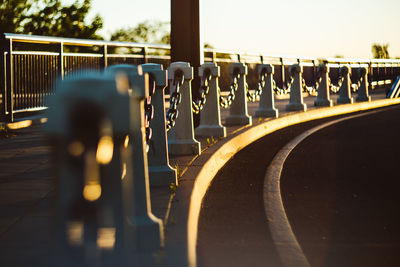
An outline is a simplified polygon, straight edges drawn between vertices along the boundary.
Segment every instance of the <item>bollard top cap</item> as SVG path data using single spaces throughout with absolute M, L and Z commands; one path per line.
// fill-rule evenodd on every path
M 220 75 L 220 68 L 216 63 L 212 62 L 206 62 L 201 65 L 198 71 L 199 75 L 199 76 L 203 76 L 205 70 L 208 69 L 210 70 L 211 76 L 215 77 L 219 77 Z
M 168 76 L 167 75 L 167 70 L 163 70 L 163 66 L 160 64 L 148 63 L 141 65 L 144 73 L 148 73 L 151 80 L 151 78 L 155 80 L 157 90 L 158 89 L 163 89 L 166 87 L 167 83 Z M 151 83 L 150 86 L 152 86 Z
M 289 70 L 289 74 L 290 72 L 293 76 L 294 73 L 302 73 L 303 71 L 303 66 L 299 64 L 292 64 L 294 65 L 290 65 L 288 69 Z
M 339 72 L 342 76 L 346 75 L 350 73 L 351 69 L 349 65 L 344 65 L 340 67 Z
M 274 66 L 271 64 L 260 64 L 258 67 L 258 73 L 260 73 L 260 74 L 264 71 L 268 74 L 274 74 Z
M 358 69 L 358 73 L 362 76 L 366 75 L 368 72 L 368 68 L 366 67 L 361 67 Z
M 320 63 L 317 68 L 317 72 L 322 73 L 320 72 L 325 73 L 329 72 L 329 66 L 325 63 Z
M 235 69 L 237 69 L 239 70 L 239 74 L 243 75 L 247 75 L 248 74 L 248 70 L 247 65 L 243 64 L 245 63 L 239 62 L 236 62 L 232 63 L 229 67 L 229 72 L 231 75 L 233 74 Z
M 175 71 L 179 70 L 183 72 L 184 78 L 186 80 L 191 80 L 194 78 L 193 71 L 193 67 L 190 66 L 190 63 L 186 62 L 173 62 L 168 68 L 168 79 L 172 80 L 174 79 Z

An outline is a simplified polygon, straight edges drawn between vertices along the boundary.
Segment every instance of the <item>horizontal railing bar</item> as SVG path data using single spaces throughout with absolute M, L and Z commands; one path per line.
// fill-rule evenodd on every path
M 12 51 L 11 53 L 14 55 L 36 55 L 53 56 L 57 56 L 60 54 L 56 52 L 34 51 Z
M 86 53 L 63 53 L 64 56 L 79 57 L 95 57 L 100 58 L 104 56 L 102 54 Z
M 14 113 L 32 112 L 45 110 L 49 108 L 47 107 L 37 107 L 35 108 L 19 109 L 14 109 L 13 112 Z

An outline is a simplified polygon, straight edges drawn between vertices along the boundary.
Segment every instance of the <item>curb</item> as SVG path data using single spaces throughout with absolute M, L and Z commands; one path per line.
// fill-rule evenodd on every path
M 170 217 L 171 221 L 168 225 L 167 230 L 168 234 L 166 242 L 167 263 L 182 266 L 197 267 L 196 251 L 198 222 L 202 201 L 206 193 L 209 186 L 217 173 L 235 154 L 248 145 L 262 137 L 277 130 L 293 125 L 309 121 L 366 110 L 380 108 L 400 104 L 400 98 L 396 99 L 387 99 L 351 104 L 340 105 L 332 107 L 319 108 L 304 112 L 292 114 L 279 118 L 271 120 L 267 120 L 255 126 L 248 127 L 225 139 L 218 142 L 212 146 L 196 159 L 182 177 L 175 197 L 175 201 L 171 209 Z
M 30 127 L 43 124 L 47 122 L 47 117 L 41 116 L 33 116 L 29 117 L 26 117 L 22 119 L 18 120 L 17 120 L 14 122 L 0 122 L 0 129 L 5 129 L 10 130 L 12 131 Z

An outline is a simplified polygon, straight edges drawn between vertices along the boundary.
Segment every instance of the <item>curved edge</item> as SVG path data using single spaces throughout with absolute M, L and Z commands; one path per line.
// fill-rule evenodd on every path
M 209 186 L 217 173 L 235 154 L 248 145 L 262 137 L 277 130 L 300 123 L 323 118 L 345 114 L 354 112 L 400 104 L 400 98 L 395 99 L 387 99 L 361 103 L 314 109 L 306 112 L 296 113 L 273 120 L 269 120 L 249 128 L 230 139 L 220 141 L 222 143 L 208 159 L 202 167 L 192 171 L 187 171 L 181 178 L 180 186 L 177 193 L 178 202 L 176 202 L 172 208 L 175 214 L 174 223 L 169 232 L 170 238 L 177 238 L 169 242 L 172 257 L 176 257 L 178 253 L 186 259 L 186 265 L 192 267 L 197 267 L 197 262 L 196 251 L 198 222 L 202 201 L 206 193 Z M 193 163 L 204 158 L 208 155 L 204 153 L 197 158 Z M 171 262 L 177 262 L 176 258 Z
M 384 110 L 378 110 L 342 118 L 319 125 L 306 131 L 292 140 L 281 149 L 273 159 L 267 170 L 264 180 L 263 196 L 264 202 L 264 209 L 274 243 L 284 267 L 310 267 L 310 265 L 300 246 L 292 229 L 286 214 L 281 195 L 280 184 L 280 179 L 284 164 L 287 158 L 293 149 L 305 139 L 316 132 L 322 129 L 343 121 L 382 112 Z

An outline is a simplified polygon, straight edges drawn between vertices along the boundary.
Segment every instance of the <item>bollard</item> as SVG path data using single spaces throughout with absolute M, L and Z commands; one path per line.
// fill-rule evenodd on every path
M 129 111 L 129 96 L 118 93 L 116 87 L 115 80 L 95 74 L 88 74 L 87 76 L 67 79 L 59 84 L 56 95 L 49 99 L 50 108 L 48 114 L 49 121 L 46 129 L 53 146 L 55 172 L 57 180 L 56 235 L 57 245 L 56 260 L 63 266 L 110 266 L 123 264 L 123 249 L 125 242 L 124 216 L 121 177 L 124 152 L 122 148 L 130 129 L 129 116 L 119 116 Z
M 317 68 L 317 72 L 321 78 L 321 80 L 318 87 L 318 94 L 317 98 L 314 103 L 315 106 L 329 106 L 329 107 L 333 106 L 333 102 L 330 98 L 329 83 L 328 85 L 329 76 L 328 78 L 329 72 L 329 66 L 326 64 L 320 64 Z
M 129 247 L 133 247 L 138 251 L 152 251 L 162 246 L 164 242 L 162 221 L 154 216 L 151 211 L 148 166 L 146 150 L 145 121 L 144 101 L 149 95 L 148 74 L 144 74 L 141 66 L 138 67 L 130 65 L 115 65 L 107 68 L 106 74 L 115 77 L 117 83 L 129 88 L 130 104 L 130 108 L 128 114 L 119 114 L 120 117 L 129 116 L 131 131 L 128 141 L 128 147 L 132 147 L 127 153 L 126 169 L 133 174 L 125 177 L 122 181 L 124 212 L 126 215 L 126 235 L 131 237 Z M 132 137 L 130 146 L 129 142 Z
M 362 81 L 359 88 L 358 89 L 358 93 L 356 97 L 356 102 L 360 102 L 371 101 L 371 97 L 369 96 L 368 89 L 368 69 L 365 67 L 361 67 L 357 70 L 359 71 L 360 78 L 361 76 Z
M 278 111 L 274 106 L 274 101 L 273 82 L 274 66 L 270 64 L 262 64 L 258 66 L 258 71 L 261 76 L 263 73 L 267 73 L 267 76 L 263 86 L 263 90 L 261 95 L 260 97 L 260 101 L 259 106 L 255 113 L 255 117 L 272 117 L 277 118 L 278 116 Z
M 177 175 L 176 170 L 169 165 L 169 160 L 165 119 L 166 113 L 165 113 L 164 90 L 167 85 L 167 71 L 163 70 L 162 65 L 148 63 L 150 64 L 143 64 L 142 67 L 144 72 L 149 74 L 152 79 L 154 79 L 156 88 L 151 100 L 151 101 L 154 106 L 154 116 L 150 123 L 150 128 L 153 129 L 152 133 L 152 137 L 150 141 L 150 148 L 148 154 L 149 173 L 150 183 L 151 186 L 167 186 L 172 183 L 177 184 Z
M 168 131 L 168 148 L 170 155 L 180 156 L 183 155 L 199 155 L 201 152 L 201 144 L 194 137 L 193 115 L 192 110 L 192 104 L 191 81 L 193 78 L 193 69 L 188 62 L 173 62 L 168 69 L 168 75 L 170 87 L 170 93 L 172 96 L 173 90 L 172 85 L 174 80 L 175 72 L 182 72 L 184 76 L 184 81 L 181 89 L 181 103 L 178 107 L 178 111 L 179 115 L 175 122 L 175 126 Z
M 204 107 L 200 114 L 200 124 L 195 130 L 196 135 L 204 137 L 226 137 L 226 128 L 221 125 L 221 117 L 220 113 L 218 80 L 220 76 L 220 70 L 219 66 L 215 63 L 208 62 L 201 65 L 199 69 L 199 76 L 202 77 L 205 71 L 209 71 L 212 77 L 209 83 L 209 92 L 207 96 L 207 100 L 204 105 Z
M 230 108 L 230 115 L 226 118 L 225 123 L 227 126 L 240 125 L 252 125 L 252 118 L 248 114 L 246 94 L 246 88 L 247 84 L 246 80 L 247 70 L 247 66 L 242 63 L 232 63 L 229 68 L 229 73 L 232 75 L 235 69 L 239 71 L 240 77 L 238 80 L 238 88 L 236 92 L 235 97 Z
M 337 104 L 342 104 L 353 103 L 353 99 L 351 96 L 351 85 L 350 72 L 351 68 L 347 65 L 344 66 L 342 66 L 339 70 L 340 77 L 344 77 L 344 79 L 339 90 L 339 96 L 337 100 Z
M 302 85 L 302 77 L 303 67 L 299 64 L 294 64 L 290 66 L 289 67 L 289 73 L 290 71 L 292 78 L 293 76 L 293 82 L 290 88 L 290 100 L 288 105 L 286 105 L 286 110 L 289 111 L 305 111 L 307 110 L 307 106 L 304 102 L 303 104 Z

